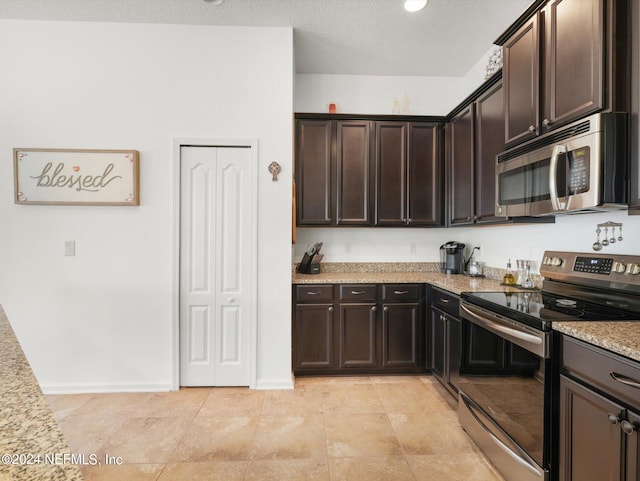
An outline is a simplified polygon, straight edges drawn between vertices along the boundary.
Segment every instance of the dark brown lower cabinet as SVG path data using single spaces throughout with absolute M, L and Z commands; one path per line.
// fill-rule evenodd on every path
M 375 302 L 371 303 L 347 304 L 341 304 L 339 309 L 340 368 L 374 368 L 378 366 L 377 339 L 378 324 L 376 318 L 377 310 Z
M 432 339 L 432 371 L 435 376 L 453 396 L 457 396 L 459 385 L 460 359 L 460 340 L 461 336 L 460 319 L 442 311 L 436 308 L 432 308 L 431 313 Z
M 640 428 L 640 364 L 563 335 L 563 360 L 560 387 L 559 477 L 559 481 L 640 481 L 640 458 L 638 432 Z
M 293 366 L 295 375 L 354 374 L 416 373 L 425 371 L 424 316 L 424 286 L 416 284 L 371 284 L 365 285 L 344 284 L 340 285 L 294 285 L 293 332 Z

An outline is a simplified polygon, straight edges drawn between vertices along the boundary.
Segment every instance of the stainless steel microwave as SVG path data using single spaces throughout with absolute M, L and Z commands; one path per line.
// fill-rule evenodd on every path
M 590 211 L 626 209 L 628 200 L 628 144 L 627 129 L 628 117 L 627 113 L 599 113 L 575 122 L 508 150 L 497 156 L 496 175 L 496 215 L 509 217 L 526 216 L 539 216 Z

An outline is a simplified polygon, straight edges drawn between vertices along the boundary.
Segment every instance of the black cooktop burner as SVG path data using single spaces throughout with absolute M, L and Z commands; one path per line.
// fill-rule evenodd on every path
M 463 293 L 462 297 L 470 302 L 479 306 L 539 329 L 550 330 L 552 321 L 603 321 L 636 320 L 640 319 L 637 313 L 626 312 L 622 310 L 594 304 L 541 291 L 509 292 L 485 292 Z

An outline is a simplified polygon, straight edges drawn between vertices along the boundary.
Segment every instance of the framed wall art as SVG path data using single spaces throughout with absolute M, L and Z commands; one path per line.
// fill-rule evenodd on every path
M 14 148 L 14 165 L 15 203 L 20 204 L 89 205 L 105 205 L 136 206 L 140 204 L 139 191 L 139 152 L 135 150 L 95 150 Z

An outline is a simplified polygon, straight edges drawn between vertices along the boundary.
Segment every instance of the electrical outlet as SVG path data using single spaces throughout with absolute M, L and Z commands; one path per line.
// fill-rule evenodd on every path
M 75 256 L 75 241 L 65 241 L 65 256 Z

